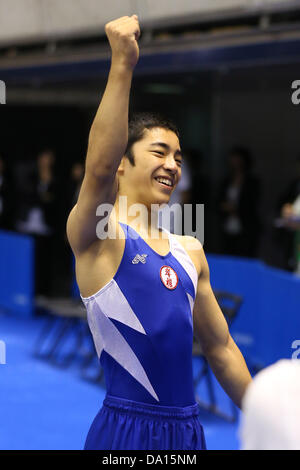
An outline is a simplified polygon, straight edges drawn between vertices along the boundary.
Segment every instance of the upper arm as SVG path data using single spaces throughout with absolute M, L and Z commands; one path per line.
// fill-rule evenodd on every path
M 210 282 L 209 267 L 203 249 L 199 250 L 199 256 L 201 267 L 201 271 L 199 277 L 196 296 L 193 313 L 195 332 L 200 341 L 204 353 L 208 354 L 227 345 L 230 337 L 227 323 L 216 299 L 211 286 Z
M 77 203 L 73 208 L 69 215 L 67 223 L 67 234 L 68 240 L 74 253 L 80 253 L 84 251 L 94 242 L 99 239 L 97 236 L 97 224 L 102 218 L 96 215 L 97 209 L 99 205 L 104 203 L 108 204 L 112 207 L 115 201 L 117 190 L 117 181 L 115 175 L 99 175 L 88 169 L 85 174 L 80 191 Z M 102 217 L 108 217 L 106 212 Z

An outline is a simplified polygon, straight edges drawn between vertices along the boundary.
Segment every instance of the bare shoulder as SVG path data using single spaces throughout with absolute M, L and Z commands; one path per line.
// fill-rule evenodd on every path
M 200 274 L 204 274 L 208 267 L 204 251 L 203 246 L 200 241 L 196 238 L 191 236 L 187 236 L 177 235 L 174 234 L 175 238 L 179 241 L 190 257 L 194 264 L 196 268 L 199 278 Z
M 116 227 L 116 232 L 110 236 L 101 241 L 96 241 L 92 244 L 86 250 L 75 255 L 76 261 L 76 278 L 82 297 L 88 297 L 95 294 L 97 292 L 113 278 L 122 259 L 125 245 L 125 240 L 124 233 L 117 224 Z

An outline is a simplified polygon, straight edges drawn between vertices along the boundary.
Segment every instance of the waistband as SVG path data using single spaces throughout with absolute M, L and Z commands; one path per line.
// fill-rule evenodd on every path
M 159 417 L 164 418 L 185 419 L 198 416 L 199 414 L 199 405 L 196 403 L 192 405 L 185 407 L 181 407 L 154 405 L 141 402 L 137 402 L 113 396 L 107 395 L 106 396 L 103 402 L 103 406 L 117 411 L 124 412 L 130 414 L 138 414 L 142 415 Z

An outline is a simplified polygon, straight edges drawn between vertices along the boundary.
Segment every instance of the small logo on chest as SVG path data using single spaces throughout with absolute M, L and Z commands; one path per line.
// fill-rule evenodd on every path
M 146 257 L 148 256 L 147 254 L 143 254 L 141 255 L 137 254 L 132 261 L 132 264 L 138 264 L 140 262 L 144 264 L 146 263 Z
M 160 278 L 162 282 L 168 289 L 172 290 L 176 288 L 178 283 L 178 278 L 177 274 L 174 270 L 174 269 L 169 266 L 162 266 L 160 270 Z

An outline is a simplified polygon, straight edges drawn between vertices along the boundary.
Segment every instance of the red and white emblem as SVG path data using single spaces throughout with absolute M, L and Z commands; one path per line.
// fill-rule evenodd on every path
M 162 282 L 168 289 L 172 290 L 176 288 L 178 283 L 178 278 L 177 274 L 174 270 L 174 269 L 169 266 L 162 266 L 160 270 L 160 277 Z

